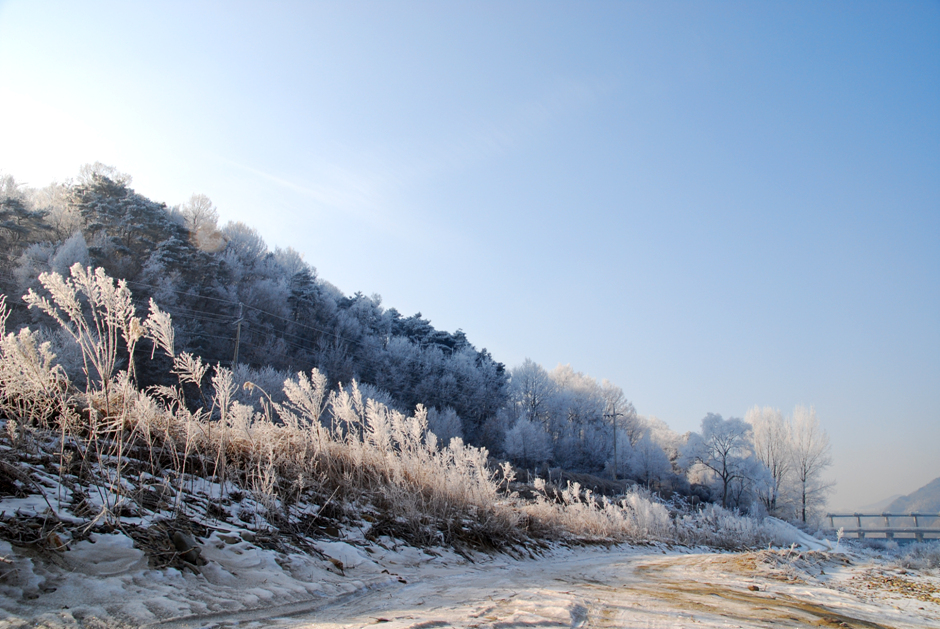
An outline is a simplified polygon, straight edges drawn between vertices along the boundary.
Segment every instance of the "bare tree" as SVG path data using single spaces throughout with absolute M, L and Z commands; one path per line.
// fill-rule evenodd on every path
M 729 490 L 735 480 L 750 480 L 754 468 L 751 447 L 752 430 L 750 425 L 737 418 L 722 419 L 721 415 L 708 413 L 702 421 L 702 434 L 692 433 L 686 447 L 683 457 L 687 464 L 698 464 L 710 470 L 722 484 L 722 507 L 728 507 Z
M 204 251 L 211 252 L 218 252 L 226 246 L 226 238 L 218 229 L 219 213 L 208 196 L 201 194 L 193 194 L 188 201 L 181 206 L 180 211 L 190 235 L 191 242 Z
M 132 181 L 131 175 L 121 172 L 115 167 L 97 161 L 92 164 L 85 164 L 80 167 L 79 171 L 78 180 L 80 184 L 90 185 L 97 179 L 106 178 L 122 186 L 129 186 Z
M 813 507 L 825 504 L 826 494 L 834 483 L 822 481 L 822 472 L 832 464 L 831 448 L 828 434 L 820 425 L 813 407 L 796 406 L 793 413 L 790 435 L 790 442 L 793 469 L 800 497 L 800 510 L 802 522 L 807 522 L 807 514 Z
M 758 496 L 769 513 L 776 515 L 779 507 L 778 502 L 791 466 L 792 459 L 788 426 L 779 410 L 768 407 L 761 408 L 755 405 L 745 414 L 745 421 L 753 427 L 754 454 L 767 469 L 770 475 L 771 481 L 765 488 L 758 488 Z
M 216 230 L 219 214 L 209 197 L 203 194 L 193 194 L 187 203 L 183 204 L 181 208 L 181 212 L 186 222 L 186 226 L 189 231 L 194 234 L 205 228 Z
M 550 402 L 555 393 L 555 384 L 543 367 L 526 357 L 522 365 L 513 369 L 510 383 L 511 391 L 511 400 L 517 417 L 524 417 L 531 421 L 535 421 L 541 424 L 547 424 L 550 417 Z

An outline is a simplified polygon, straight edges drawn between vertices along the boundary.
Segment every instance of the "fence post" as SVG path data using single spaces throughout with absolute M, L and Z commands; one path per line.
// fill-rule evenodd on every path
M 890 514 L 882 512 L 882 517 L 884 518 L 886 531 L 885 530 L 885 535 L 886 539 L 893 539 L 895 533 L 889 529 L 891 528 L 890 521 Z
M 919 531 L 915 531 L 915 540 L 918 542 L 923 542 L 924 538 L 923 532 L 918 530 Z M 911 513 L 911 517 L 913 518 L 915 528 L 919 528 L 918 514 L 915 513 Z

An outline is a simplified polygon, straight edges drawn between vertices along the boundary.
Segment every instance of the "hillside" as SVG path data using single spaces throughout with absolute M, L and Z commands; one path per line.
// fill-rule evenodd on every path
M 207 196 L 195 194 L 179 207 L 153 201 L 132 190 L 130 176 L 98 163 L 83 168 L 75 180 L 34 190 L 0 175 L 0 293 L 7 295 L 7 331 L 32 326 L 48 340 L 56 361 L 79 388 L 87 385 L 82 352 L 48 315 L 29 308 L 22 298 L 30 290 L 48 294 L 39 278 L 44 273 L 68 277 L 71 267 L 100 268 L 111 278 L 125 281 L 133 296 L 132 309 L 142 315 L 153 302 L 173 320 L 174 349 L 232 371 L 234 400 L 262 413 L 264 403 L 287 403 L 281 387 L 287 378 L 314 369 L 323 376 L 326 393 L 336 393 L 356 382 L 363 396 L 407 415 L 420 405 L 427 410 L 427 425 L 444 445 L 455 437 L 530 469 L 546 465 L 608 478 L 615 459 L 606 412 L 617 412 L 620 443 L 637 443 L 643 432 L 661 436 L 638 457 L 621 445 L 616 462 L 618 476 L 666 493 L 690 493 L 684 470 L 672 469 L 678 453 L 678 435 L 638 424 L 635 410 L 620 388 L 561 366 L 550 372 L 529 360 L 516 371 L 515 377 L 485 349 L 477 349 L 462 330 L 451 332 L 436 329 L 420 312 L 406 317 L 393 307 L 385 307 L 379 295 L 343 294 L 292 249 L 269 248 L 255 229 L 242 223 L 220 223 L 218 211 Z M 133 357 L 135 379 L 142 388 L 174 386 L 170 359 L 146 342 L 137 345 Z M 189 382 L 184 388 L 191 411 L 197 383 Z M 536 422 L 517 423 L 521 415 Z
M 908 495 L 898 498 L 891 503 L 886 510 L 888 513 L 910 513 L 914 512 L 925 513 L 940 513 L 940 476 L 926 485 Z
M 465 333 L 437 330 L 419 313 L 407 317 L 383 305 L 379 295 L 343 294 L 292 249 L 269 248 L 256 230 L 242 223 L 219 224 L 219 213 L 207 196 L 196 194 L 178 207 L 146 198 L 130 187 L 131 177 L 99 163 L 83 167 L 76 180 L 31 190 L 8 176 L 0 176 L 0 292 L 5 298 L 7 332 L 33 331 L 53 364 L 79 392 L 101 392 L 112 385 L 88 356 L 100 330 L 81 338 L 69 304 L 54 305 L 60 291 L 106 290 L 120 297 L 123 318 L 150 321 L 158 311 L 172 342 L 123 332 L 108 349 L 108 378 L 123 370 L 139 390 L 177 395 L 172 402 L 192 414 L 205 413 L 207 421 L 221 418 L 219 395 L 250 419 L 254 413 L 281 423 L 292 400 L 284 385 L 315 373 L 321 401 L 356 395 L 402 417 L 421 417 L 418 439 L 431 432 L 442 447 L 454 441 L 478 449 L 488 470 L 508 461 L 529 479 L 536 476 L 563 487 L 568 479 L 596 493 L 616 496 L 635 483 L 665 499 L 712 502 L 749 512 L 759 503 L 776 517 L 807 519 L 791 500 L 797 492 L 762 492 L 756 467 L 741 482 L 728 483 L 695 462 L 707 452 L 654 418 L 640 416 L 621 387 L 560 364 L 551 371 L 529 359 L 510 370 L 470 342 Z M 740 426 L 744 440 L 750 439 L 745 422 L 708 413 L 709 426 Z M 808 492 L 810 517 L 822 507 L 825 491 Z M 185 356 L 202 361 L 200 369 L 190 374 L 174 362 Z M 314 422 L 333 422 L 333 412 L 321 409 L 305 419 Z M 79 303 L 89 304 L 88 296 L 78 295 Z
M 52 322 L 27 311 L 20 298 L 30 289 L 41 289 L 38 278 L 43 271 L 66 275 L 73 264 L 102 269 L 111 277 L 125 280 L 136 298 L 135 309 L 145 310 L 151 299 L 174 318 L 176 348 L 197 355 L 209 363 L 233 367 L 239 384 L 249 379 L 265 390 L 282 383 L 286 374 L 318 368 L 332 388 L 355 381 L 370 387 L 371 395 L 402 411 L 419 405 L 457 414 L 464 437 L 477 439 L 483 422 L 505 402 L 507 374 L 503 365 L 494 361 L 486 350 L 477 350 L 461 330 L 451 333 L 435 329 L 419 312 L 409 317 L 382 305 L 379 295 L 344 294 L 326 280 L 293 249 L 269 248 L 255 229 L 242 223 L 218 224 L 218 212 L 207 196 L 195 195 L 181 206 L 171 207 L 142 196 L 130 188 L 130 176 L 97 163 L 83 170 L 76 181 L 36 190 L 23 187 L 8 176 L 0 178 L 0 292 L 7 294 L 11 310 L 8 328 L 34 323 L 50 326 Z M 147 348 L 140 348 L 138 377 L 144 385 L 168 385 L 166 362 L 140 361 Z M 51 340 L 59 362 L 76 377 L 82 370 L 76 353 L 56 335 Z

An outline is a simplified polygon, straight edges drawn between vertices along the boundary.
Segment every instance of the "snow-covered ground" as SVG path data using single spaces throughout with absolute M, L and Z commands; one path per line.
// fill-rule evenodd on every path
M 788 627 L 940 627 L 940 572 L 898 568 L 868 551 L 838 553 L 792 549 L 731 553 L 663 546 L 600 546 L 554 547 L 537 556 L 474 555 L 469 559 L 449 551 L 415 549 L 386 538 L 372 541 L 348 531 L 344 539 L 318 543 L 319 554 L 286 554 L 258 546 L 247 531 L 220 529 L 199 541 L 204 564 L 193 570 L 149 569 L 147 556 L 122 534 L 98 534 L 54 554 L 38 555 L 1 541 L 0 627 L 155 627 L 178 628 L 245 627 L 363 627 L 379 624 L 385 627 Z
M 847 556 L 795 551 L 719 554 L 707 551 L 671 550 L 661 547 L 629 548 L 594 548 L 560 549 L 539 560 L 518 561 L 499 558 L 457 570 L 443 562 L 430 562 L 417 568 L 409 575 L 415 582 L 395 588 L 378 590 L 309 615 L 280 621 L 286 627 L 359 627 L 379 623 L 389 627 L 736 627 L 802 627 L 806 626 L 903 627 L 940 626 L 940 598 L 936 598 L 940 578 L 902 575 L 873 566 L 857 565 Z M 885 573 L 932 589 L 933 603 L 877 587 L 879 576 Z

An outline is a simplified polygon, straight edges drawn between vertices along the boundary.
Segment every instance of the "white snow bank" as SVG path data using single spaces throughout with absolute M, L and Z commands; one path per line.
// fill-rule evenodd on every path
M 328 557 L 340 562 L 342 570 L 364 567 L 379 569 L 378 565 L 366 556 L 364 552 L 353 546 L 344 542 L 328 542 L 320 542 L 315 545 L 318 550 Z
M 72 544 L 71 550 L 61 555 L 71 570 L 91 576 L 105 577 L 142 571 L 148 567 L 147 557 L 141 550 L 134 548 L 132 539 L 122 534 L 91 534 L 87 540 Z
M 813 537 L 784 521 L 767 515 L 763 521 L 763 528 L 772 539 L 772 543 L 779 546 L 796 546 L 804 550 L 817 551 L 832 551 L 832 545 L 826 540 L 819 540 Z
M 381 573 L 382 568 L 354 546 L 341 542 L 321 542 L 323 554 L 342 562 L 345 573 L 319 556 L 288 554 L 252 545 L 236 533 L 215 531 L 208 537 L 197 541 L 206 564 L 193 571 L 181 572 L 175 568 L 150 569 L 146 555 L 135 547 L 132 539 L 122 534 L 96 534 L 43 561 L 0 540 L 0 627 L 33 627 L 41 616 L 46 627 L 57 628 L 97 622 L 116 618 L 129 625 L 136 626 L 295 604 L 327 601 L 393 582 L 393 577 Z M 361 576 L 351 579 L 348 569 L 353 568 Z M 55 618 L 45 616 L 53 609 Z

